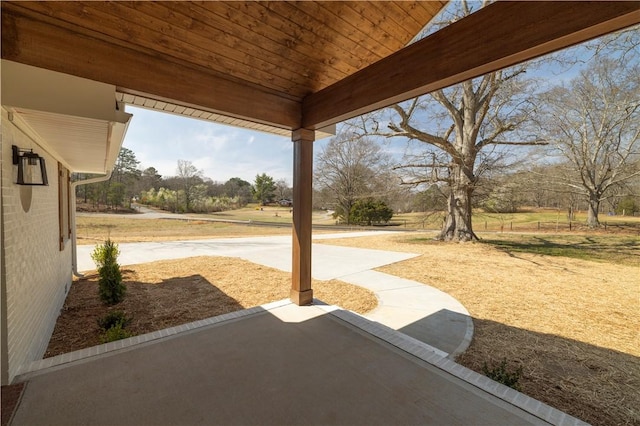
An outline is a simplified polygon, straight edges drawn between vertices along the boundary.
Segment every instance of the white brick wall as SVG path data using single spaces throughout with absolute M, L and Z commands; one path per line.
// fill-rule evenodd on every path
M 58 194 L 57 160 L 25 135 L 8 120 L 7 113 L 2 109 L 2 217 L 4 232 L 4 257 L 1 262 L 6 269 L 2 277 L 6 286 L 6 299 L 1 302 L 6 313 L 6 329 L 7 354 L 1 354 L 8 357 L 8 372 L 4 372 L 10 382 L 22 366 L 43 357 L 71 281 L 71 242 L 67 243 L 63 252 L 59 249 Z M 11 162 L 12 144 L 22 148 L 33 148 L 35 152 L 46 159 L 49 186 L 26 187 L 15 184 L 16 168 Z M 21 191 L 31 191 L 31 206 L 25 213 L 21 199 Z

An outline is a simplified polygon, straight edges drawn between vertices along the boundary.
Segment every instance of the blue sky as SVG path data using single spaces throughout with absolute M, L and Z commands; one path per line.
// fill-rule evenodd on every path
M 239 177 L 250 182 L 254 182 L 256 174 L 266 173 L 277 180 L 283 178 L 292 184 L 292 159 L 293 145 L 289 138 L 203 121 L 171 114 L 158 112 L 128 105 L 125 110 L 133 115 L 123 146 L 133 151 L 140 162 L 140 168 L 155 167 L 162 176 L 175 176 L 178 159 L 191 161 L 204 175 L 215 181 L 224 182 L 233 177 Z

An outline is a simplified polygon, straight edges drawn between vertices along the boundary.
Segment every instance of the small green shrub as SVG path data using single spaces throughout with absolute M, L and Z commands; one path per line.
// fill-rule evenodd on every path
M 496 366 L 489 367 L 485 361 L 482 370 L 485 375 L 491 379 L 514 389 L 520 392 L 521 388 L 519 382 L 523 369 L 521 365 L 514 371 L 509 371 L 507 367 L 507 361 L 506 358 Z
M 102 343 L 107 343 L 118 340 L 124 339 L 133 336 L 128 330 L 124 329 L 123 325 L 119 323 L 111 327 L 104 332 L 102 336 Z
M 130 322 L 132 318 L 127 318 L 124 312 L 118 310 L 109 312 L 103 317 L 97 320 L 99 326 L 103 331 L 102 338 L 101 336 L 102 343 L 106 343 L 130 337 L 133 335 L 125 328 Z
M 100 276 L 99 281 L 99 295 L 102 301 L 109 305 L 116 304 L 123 300 L 126 291 L 126 287 L 122 281 L 122 277 L 120 267 L 117 262 L 117 257 L 119 253 L 118 246 L 109 239 L 107 239 L 104 244 L 96 246 L 91 256 L 96 264 Z
M 130 323 L 131 319 L 126 317 L 126 314 L 122 311 L 117 310 L 108 312 L 104 317 L 98 319 L 97 321 L 100 328 L 106 331 L 107 330 L 118 325 L 122 327 L 126 327 Z
M 94 261 L 98 269 L 102 268 L 109 263 L 114 263 L 119 255 L 119 250 L 117 244 L 113 243 L 110 239 L 107 239 L 104 244 L 100 245 L 96 245 L 93 252 L 92 251 L 91 257 Z

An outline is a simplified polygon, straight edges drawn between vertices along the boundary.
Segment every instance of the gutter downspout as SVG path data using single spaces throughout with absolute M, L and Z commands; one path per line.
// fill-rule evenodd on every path
M 72 242 L 72 267 L 73 275 L 79 278 L 83 278 L 85 276 L 77 271 L 77 241 L 76 218 L 76 188 L 77 186 L 101 182 L 110 179 L 113 170 L 108 170 L 106 175 L 84 180 L 73 182 L 71 185 L 72 209 L 71 214 Z

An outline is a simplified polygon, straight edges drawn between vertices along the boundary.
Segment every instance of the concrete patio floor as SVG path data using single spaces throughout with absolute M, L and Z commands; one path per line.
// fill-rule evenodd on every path
M 36 362 L 18 380 L 28 382 L 12 425 L 42 425 L 107 424 L 112 425 L 231 424 L 386 424 L 489 424 L 493 425 L 540 424 L 582 424 L 578 420 L 463 367 L 431 350 L 428 345 L 350 312 L 324 305 L 301 307 L 283 301 L 233 313 Z

